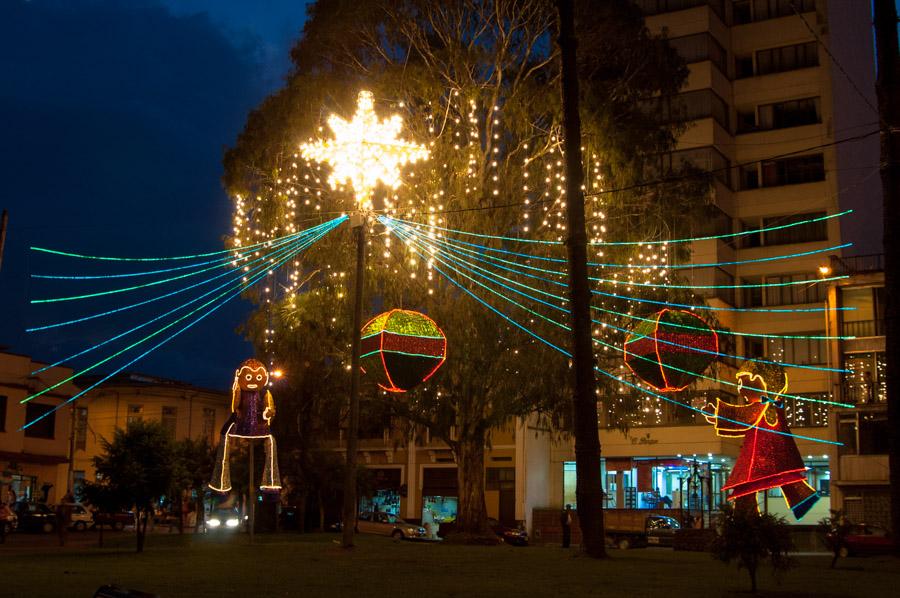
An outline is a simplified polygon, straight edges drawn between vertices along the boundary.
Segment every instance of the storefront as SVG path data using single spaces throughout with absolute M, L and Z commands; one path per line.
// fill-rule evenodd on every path
M 373 492 L 368 496 L 360 496 L 359 512 L 365 512 L 369 511 L 376 512 L 382 512 L 400 516 L 401 512 L 401 495 L 405 494 L 401 481 L 402 471 L 400 467 L 392 468 L 370 468 L 373 478 Z
M 458 509 L 458 492 L 457 471 L 456 467 L 424 467 L 423 472 L 422 501 L 422 524 L 434 522 L 438 526 L 442 523 L 450 523 L 456 520 Z

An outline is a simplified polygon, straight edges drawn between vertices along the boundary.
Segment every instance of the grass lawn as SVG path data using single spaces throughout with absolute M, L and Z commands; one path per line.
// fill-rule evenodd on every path
M 595 561 L 557 547 L 475 547 L 400 542 L 381 537 L 361 536 L 354 551 L 344 552 L 336 543 L 339 536 L 326 534 L 258 536 L 255 546 L 248 545 L 246 535 L 214 536 L 149 536 L 145 554 L 134 554 L 131 534 L 108 535 L 107 548 L 42 546 L 35 548 L 0 544 L 0 597 L 91 596 L 96 588 L 107 582 L 168 597 L 184 596 L 330 596 L 468 597 L 583 596 L 716 596 L 744 594 L 749 587 L 747 573 L 711 560 L 710 555 L 657 549 L 613 551 L 607 561 Z M 797 556 L 798 566 L 778 583 L 765 571 L 760 578 L 760 596 L 888 596 L 900 589 L 900 562 L 887 557 L 843 560 L 836 571 L 829 570 L 829 556 Z

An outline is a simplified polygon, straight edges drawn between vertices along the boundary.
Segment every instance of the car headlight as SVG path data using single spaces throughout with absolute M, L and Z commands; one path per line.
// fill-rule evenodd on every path
M 232 528 L 236 527 L 238 526 L 240 522 L 238 518 L 229 518 L 225 523 L 227 527 Z
M 218 518 L 214 518 L 209 520 L 208 520 L 207 524 L 209 527 L 216 528 L 220 526 L 221 526 L 221 522 Z

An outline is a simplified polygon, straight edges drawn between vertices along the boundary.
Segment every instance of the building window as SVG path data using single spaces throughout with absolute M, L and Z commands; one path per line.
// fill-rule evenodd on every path
M 143 411 L 143 405 L 129 404 L 127 408 L 126 422 L 126 426 L 130 426 L 134 422 L 142 419 Z
M 725 19 L 725 11 L 724 0 L 636 0 L 635 2 L 644 15 L 653 15 L 693 8 L 703 6 L 709 6 L 721 19 Z
M 818 66 L 818 50 L 816 41 L 759 51 L 756 54 L 756 74 L 761 75 L 788 71 L 811 67 Z
M 171 438 L 175 438 L 177 422 L 177 407 L 163 406 L 161 422 L 163 428 Z
M 884 336 L 884 320 L 885 300 L 884 287 L 845 288 L 841 293 L 841 303 L 843 307 L 852 308 L 842 313 L 841 330 L 842 335 L 861 337 Z
M 888 444 L 891 434 L 888 424 L 886 412 L 859 412 L 840 415 L 838 427 L 838 441 L 843 444 L 838 449 L 840 455 L 879 455 L 888 453 Z
M 702 89 L 669 96 L 654 98 L 643 101 L 644 110 L 660 123 L 693 121 L 706 118 L 712 118 L 725 128 L 729 129 L 728 107 L 724 100 L 710 89 Z
M 715 64 L 723 74 L 727 72 L 726 51 L 714 37 L 708 32 L 668 39 L 671 47 L 676 50 L 686 63 L 690 64 L 708 60 Z
M 819 282 L 818 276 L 812 273 L 765 276 L 765 284 L 784 286 L 770 286 L 766 288 L 766 306 L 787 305 L 813 303 L 821 303 L 825 301 L 826 286 Z M 811 281 L 807 284 L 790 284 L 804 281 Z
M 485 490 L 515 489 L 515 468 L 508 468 L 486 467 L 485 486 Z
M 758 106 L 758 130 L 773 130 L 821 123 L 820 98 L 814 97 Z
M 215 440 L 215 409 L 211 408 L 203 408 L 202 417 L 202 435 L 210 444 L 214 444 Z
M 816 4 L 815 0 L 752 0 L 752 21 L 758 21 L 775 18 L 796 15 L 795 10 L 801 13 L 815 11 Z
M 767 230 L 762 235 L 763 246 L 777 245 L 824 241 L 828 240 L 827 227 L 827 221 L 821 219 L 827 214 L 823 212 L 812 213 L 766 218 L 762 219 L 762 228 L 767 229 L 782 225 L 793 224 L 803 221 L 820 219 L 815 222 L 809 222 L 775 230 Z
M 825 363 L 827 357 L 825 341 L 821 339 L 807 338 L 769 338 L 767 344 L 767 356 L 769 360 L 789 364 L 808 365 Z M 824 332 L 818 331 L 797 333 L 798 336 L 821 336 Z
M 44 439 L 54 439 L 55 435 L 55 414 L 53 406 L 31 402 L 26 404 L 26 422 L 35 422 L 24 429 L 24 437 Z
M 676 174 L 681 174 L 686 167 L 693 167 L 704 173 L 710 173 L 727 187 L 731 187 L 729 177 L 730 161 L 713 146 L 664 153 L 659 155 L 659 171 L 650 174 L 655 177 Z
M 797 396 L 803 396 L 814 400 L 806 401 L 794 398 L 784 398 L 786 416 L 790 427 L 827 427 L 829 422 L 829 405 L 820 401 L 833 401 L 829 393 L 807 393 Z
M 86 450 L 86 442 L 88 422 L 88 409 L 85 407 L 77 407 L 75 410 L 74 433 L 75 431 L 75 448 L 78 450 Z
M 852 353 L 844 355 L 843 368 L 848 371 L 843 375 L 842 389 L 844 402 L 857 404 L 864 404 L 883 403 L 887 401 L 886 388 L 886 352 L 874 352 Z
M 739 180 L 740 190 L 750 190 L 765 187 L 788 185 L 822 181 L 825 177 L 823 154 L 813 154 L 807 156 L 765 161 L 761 163 L 742 164 L 739 168 Z
M 5 432 L 6 417 L 7 409 L 7 403 L 8 401 L 7 396 L 0 395 L 0 432 Z

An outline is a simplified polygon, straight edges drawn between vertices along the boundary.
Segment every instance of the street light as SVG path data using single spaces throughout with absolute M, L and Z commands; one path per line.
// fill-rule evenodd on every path
M 380 120 L 375 112 L 373 94 L 368 91 L 359 91 L 356 112 L 350 121 L 333 114 L 326 120 L 334 138 L 308 142 L 301 145 L 301 155 L 306 159 L 329 164 L 333 169 L 327 180 L 334 190 L 348 183 L 354 190 L 357 208 L 351 223 L 355 229 L 357 242 L 353 322 L 352 328 L 350 408 L 347 436 L 346 468 L 344 490 L 342 546 L 346 548 L 352 547 L 357 512 L 356 495 L 356 478 L 359 411 L 360 341 L 362 323 L 362 293 L 364 273 L 365 233 L 375 188 L 379 182 L 394 189 L 401 185 L 400 168 L 406 164 L 428 159 L 429 152 L 424 146 L 398 138 L 403 122 L 399 114 Z

